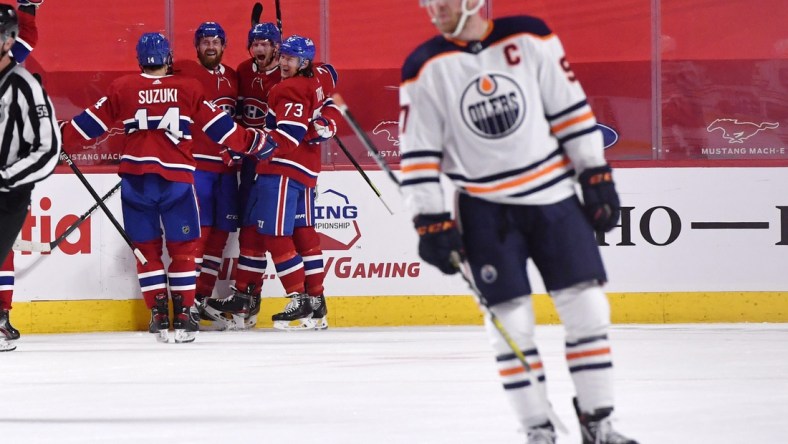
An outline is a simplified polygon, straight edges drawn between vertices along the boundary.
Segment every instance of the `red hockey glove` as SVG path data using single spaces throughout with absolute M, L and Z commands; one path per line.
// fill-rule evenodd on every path
M 335 121 L 332 119 L 328 119 L 322 116 L 319 116 L 312 121 L 312 126 L 305 136 L 305 140 L 310 144 L 317 144 L 328 140 L 334 137 L 337 131 L 337 127 Z
M 445 274 L 453 274 L 459 271 L 452 257 L 453 254 L 459 254 L 460 260 L 464 260 L 464 249 L 461 236 L 454 220 L 452 220 L 449 213 L 442 213 L 438 214 L 425 214 L 417 215 L 414 219 L 414 224 L 419 236 L 419 256 L 426 262 L 438 268 Z
M 586 216 L 594 229 L 598 231 L 609 231 L 615 227 L 620 215 L 620 202 L 612 177 L 612 170 L 608 164 L 600 167 L 590 168 L 581 173 L 579 179 L 583 196 L 583 205 Z
M 254 156 L 259 160 L 264 160 L 268 158 L 273 154 L 274 150 L 278 145 L 266 131 L 255 128 L 247 128 L 246 131 L 254 134 L 254 138 L 246 154 Z

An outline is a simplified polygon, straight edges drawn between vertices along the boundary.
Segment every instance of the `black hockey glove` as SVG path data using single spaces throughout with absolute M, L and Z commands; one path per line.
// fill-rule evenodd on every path
M 620 202 L 612 177 L 612 171 L 609 165 L 599 167 L 589 168 L 581 173 L 579 179 L 582 190 L 585 213 L 593 228 L 597 231 L 610 231 L 617 224 L 620 214 Z
M 439 214 L 425 214 L 417 215 L 414 219 L 414 224 L 419 236 L 419 256 L 426 262 L 438 268 L 445 274 L 453 274 L 459 271 L 456 265 L 452 260 L 452 253 L 459 254 L 460 260 L 464 260 L 464 250 L 461 237 L 454 220 L 452 220 L 449 213 L 441 213 Z

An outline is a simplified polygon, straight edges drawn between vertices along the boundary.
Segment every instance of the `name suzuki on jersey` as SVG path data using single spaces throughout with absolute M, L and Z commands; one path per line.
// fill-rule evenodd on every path
M 139 99 L 138 103 L 143 104 L 148 104 L 178 102 L 177 93 L 177 89 L 173 88 L 163 88 L 165 89 L 143 90 L 138 92 Z

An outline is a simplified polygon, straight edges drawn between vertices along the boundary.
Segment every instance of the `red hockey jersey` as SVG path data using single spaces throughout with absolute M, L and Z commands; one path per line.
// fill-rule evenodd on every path
M 292 178 L 309 187 L 314 187 L 317 182 L 317 175 L 322 170 L 321 144 L 308 144 L 305 137 L 313 119 L 321 115 L 337 122 L 341 114 L 331 98 L 335 88 L 337 75 L 333 67 L 327 64 L 318 64 L 313 67 L 314 77 L 298 76 L 283 80 L 271 89 L 269 96 L 269 110 L 267 127 L 272 130 L 270 134 L 278 145 L 269 162 L 260 162 L 257 167 L 257 174 L 276 174 Z
M 174 62 L 174 74 L 194 78 L 201 83 L 206 99 L 235 119 L 238 91 L 237 74 L 233 69 L 221 64 L 214 70 L 209 70 L 195 60 L 184 60 Z M 220 173 L 234 171 L 234 168 L 228 167 L 222 160 L 220 154 L 224 147 L 217 144 L 201 131 L 194 131 L 193 138 L 193 153 L 198 170 Z
M 260 71 L 251 58 L 240 63 L 237 68 L 238 80 L 238 100 L 239 104 L 237 120 L 245 127 L 252 127 L 264 129 L 268 112 L 268 95 L 272 88 L 281 81 L 281 72 L 278 66 L 268 71 Z
M 193 183 L 193 174 L 195 162 L 192 152 L 192 124 L 213 140 L 240 152 L 247 151 L 255 137 L 234 123 L 232 118 L 204 98 L 201 85 L 196 80 L 186 77 L 169 75 L 160 77 L 146 74 L 133 74 L 118 78 L 110 85 L 108 94 L 91 107 L 85 110 L 64 126 L 63 131 L 64 146 L 77 145 L 101 135 L 116 122 L 122 122 L 126 133 L 120 161 L 119 174 L 141 175 L 148 173 L 155 173 L 171 181 Z

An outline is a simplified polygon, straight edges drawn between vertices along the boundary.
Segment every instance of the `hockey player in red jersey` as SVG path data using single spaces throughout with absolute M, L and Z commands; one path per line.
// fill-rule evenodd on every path
M 270 143 L 277 148 L 269 161 L 259 163 L 256 171 L 258 176 L 251 193 L 251 206 L 243 217 L 257 227 L 254 244 L 261 251 L 269 251 L 281 282 L 291 300 L 283 312 L 273 315 L 274 327 L 282 330 L 325 328 L 327 312 L 323 292 L 323 266 L 319 238 L 313 227 L 314 213 L 314 188 L 322 166 L 319 143 L 333 137 L 339 112 L 330 98 L 336 77 L 334 69 L 329 65 L 314 66 L 315 47 L 310 39 L 292 35 L 281 44 L 279 62 L 283 80 L 272 89 L 268 97 L 269 111 L 267 122 Z
M 12 301 L 15 282 L 14 252 L 10 250 L 0 265 L 0 352 L 16 350 L 15 341 L 20 338 L 20 333 L 10 322 L 10 311 L 12 307 Z M 44 0 L 18 0 L 18 12 L 17 19 L 19 31 L 10 51 L 11 57 L 18 63 L 23 63 L 37 43 L 38 35 L 35 18 L 36 10 Z
M 244 210 L 248 202 L 250 191 L 255 179 L 257 160 L 252 156 L 246 156 L 238 160 L 242 163 L 241 168 L 239 194 L 239 205 L 241 212 L 241 226 L 239 238 L 239 256 L 235 274 L 235 281 L 231 286 L 233 294 L 226 298 L 212 301 L 204 306 L 205 316 L 229 329 L 251 328 L 255 326 L 260 307 L 260 297 L 264 274 L 267 266 L 266 252 L 254 247 L 254 235 L 256 228 L 253 223 L 243 220 Z M 247 48 L 252 57 L 240 63 L 237 69 L 239 92 L 239 114 L 236 119 L 246 128 L 265 128 L 266 118 L 268 111 L 268 95 L 273 86 L 281 81 L 281 72 L 279 68 L 279 48 L 281 44 L 281 36 L 277 27 L 272 22 L 255 24 L 248 33 Z
M 195 131 L 193 135 L 193 153 L 196 163 L 194 183 L 199 205 L 201 235 L 195 253 L 198 274 L 196 288 L 197 305 L 212 294 L 222 264 L 222 255 L 230 233 L 238 229 L 238 184 L 236 167 L 228 164 L 222 157 L 223 146 L 215 142 L 202 131 Z M 235 117 L 238 92 L 237 73 L 231 68 L 221 63 L 227 43 L 226 33 L 217 22 L 205 22 L 199 25 L 194 35 L 194 43 L 199 63 L 192 60 L 176 60 L 173 72 L 197 79 L 201 83 L 206 99 L 231 117 Z
M 264 132 L 254 129 L 243 129 L 236 125 L 232 118 L 203 97 L 201 85 L 194 79 L 176 75 L 167 75 L 172 60 L 169 42 L 160 33 L 142 34 L 137 46 L 137 58 L 143 73 L 119 77 L 110 86 L 106 96 L 64 125 L 63 136 L 66 144 L 81 143 L 101 135 L 116 122 L 123 122 L 126 134 L 119 167 L 124 226 L 130 238 L 149 261 L 147 265 L 137 264 L 138 278 L 145 303 L 151 311 L 150 331 L 162 342 L 169 341 L 168 288 L 173 300 L 175 342 L 192 342 L 198 330 L 198 318 L 190 310 L 194 303 L 196 276 L 194 251 L 200 235 L 198 208 L 193 183 L 195 161 L 192 153 L 191 132 L 192 122 L 214 141 L 241 153 L 251 152 L 264 159 L 269 153 Z M 171 263 L 166 271 L 162 259 L 162 228 Z
M 308 328 L 327 328 L 327 309 L 323 292 L 324 271 L 320 241 L 314 227 L 314 205 L 317 177 L 322 167 L 320 142 L 328 140 L 336 134 L 336 122 L 340 113 L 331 99 L 337 75 L 331 65 L 312 65 L 316 49 L 310 39 L 299 36 L 291 36 L 283 42 L 280 51 L 280 66 L 283 80 L 270 92 L 268 126 L 278 147 L 275 155 L 267 162 L 261 162 L 257 167 L 258 179 L 254 189 L 260 201 L 274 201 L 276 205 L 252 208 L 250 213 L 257 222 L 258 230 L 277 270 L 277 275 L 291 300 L 283 312 L 273 315 L 274 327 L 282 330 Z
M 544 385 L 545 373 L 534 338 L 534 316 L 526 262 L 534 261 L 566 330 L 566 358 L 577 395 L 574 401 L 585 444 L 637 444 L 612 428 L 613 393 L 612 360 L 608 338 L 610 307 L 601 286 L 607 279 L 594 232 L 614 229 L 621 210 L 610 167 L 606 162 L 602 138 L 584 92 L 571 69 L 558 37 L 538 18 L 521 15 L 486 21 L 479 12 L 485 0 L 421 0 L 440 35 L 428 40 L 410 54 L 403 65 L 400 101 L 401 192 L 415 219 L 421 259 L 448 274 L 458 273 L 464 255 L 467 259 L 468 276 L 499 322 L 485 321 L 504 389 L 531 444 L 552 444 L 556 439 L 554 428 L 558 422 L 551 410 Z M 447 210 L 440 178 L 443 172 L 457 188 L 455 220 Z M 575 194 L 579 182 L 584 202 Z
M 20 338 L 20 333 L 10 324 L 9 313 L 12 307 L 12 301 L 14 286 L 15 269 L 14 268 L 14 253 L 12 249 L 0 266 L 0 352 L 5 351 L 11 351 L 16 349 L 15 341 Z

